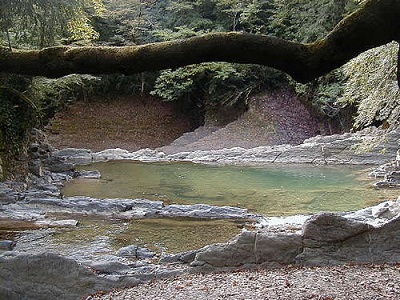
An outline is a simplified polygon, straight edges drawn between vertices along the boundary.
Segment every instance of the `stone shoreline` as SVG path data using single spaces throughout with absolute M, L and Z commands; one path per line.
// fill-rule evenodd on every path
M 169 154 L 157 150 L 147 149 L 131 152 L 121 149 L 111 149 L 98 152 L 93 152 L 87 149 L 65 149 L 53 152 L 53 159 L 47 162 L 48 166 L 55 171 L 63 170 L 76 164 L 89 164 L 93 162 L 112 160 L 165 161 L 187 161 L 201 163 L 232 164 L 241 164 L 245 165 L 274 163 L 291 164 L 371 165 L 379 165 L 396 160 L 396 153 L 399 148 L 400 130 L 387 131 L 374 128 L 369 128 L 359 132 L 328 136 L 318 136 L 305 140 L 301 145 L 290 145 L 286 144 L 273 146 L 264 146 L 248 149 L 238 147 L 216 150 L 202 150 Z M 72 165 L 63 166 L 56 163 L 66 161 Z

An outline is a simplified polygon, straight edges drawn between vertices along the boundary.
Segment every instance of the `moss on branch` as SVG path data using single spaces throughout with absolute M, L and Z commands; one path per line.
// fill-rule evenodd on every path
M 338 67 L 365 50 L 399 39 L 400 29 L 400 0 L 369 0 L 357 11 L 340 22 L 325 38 L 310 44 L 304 44 L 287 41 L 274 37 L 233 32 L 227 33 L 213 33 L 178 41 L 162 42 L 137 46 L 117 47 L 59 47 L 28 51 L 17 50 L 0 52 L 0 71 L 4 72 L 52 77 L 57 77 L 73 73 L 90 74 L 104 74 L 117 73 L 128 74 L 172 68 L 203 62 L 219 61 L 265 65 L 284 71 L 300 82 L 305 82 L 322 75 Z

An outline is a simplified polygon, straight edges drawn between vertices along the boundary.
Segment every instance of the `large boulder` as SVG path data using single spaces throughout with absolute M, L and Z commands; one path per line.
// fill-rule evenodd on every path
M 254 232 L 244 231 L 234 239 L 227 243 L 223 244 L 216 244 L 204 248 L 196 254 L 195 259 L 192 265 L 202 265 L 207 264 L 216 267 L 231 267 L 249 264 L 280 265 L 286 265 L 295 263 L 295 257 L 301 252 L 302 248 L 301 236 L 298 234 L 271 233 L 262 231 Z
M 303 238 L 304 248 L 302 253 L 296 257 L 296 262 L 301 265 L 329 265 L 351 263 L 398 263 L 400 260 L 400 214 L 389 222 L 376 227 L 371 225 L 355 221 L 349 220 L 336 216 L 319 215 L 306 223 L 304 227 Z M 326 222 L 330 222 L 329 226 Z
M 235 267 L 250 264 L 262 264 L 268 266 L 293 264 L 294 265 L 330 265 L 350 263 L 400 263 L 400 203 L 389 201 L 373 207 L 350 213 L 322 213 L 308 218 L 304 223 L 301 231 L 291 231 L 289 226 L 282 224 L 280 231 L 273 225 L 255 232 L 245 231 L 232 240 L 226 243 L 207 246 L 197 252 L 191 265 L 196 266 L 209 265 L 215 267 Z
M 43 253 L 38 255 L 21 255 L 9 258 L 0 257 L 0 279 L 0 299 L 17 300 L 55 300 L 53 299 L 73 300 L 80 299 L 86 295 L 93 293 L 100 290 L 108 290 L 118 287 L 132 286 L 138 283 L 136 279 L 127 277 L 117 280 L 110 278 L 97 276 L 91 269 L 80 264 L 73 260 L 53 254 L 47 254 Z

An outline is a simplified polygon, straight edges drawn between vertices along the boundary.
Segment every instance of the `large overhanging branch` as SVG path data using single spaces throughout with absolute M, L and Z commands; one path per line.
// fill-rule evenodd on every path
M 264 65 L 284 71 L 300 82 L 305 82 L 322 75 L 338 67 L 365 50 L 399 39 L 400 31 L 400 0 L 369 0 L 357 11 L 340 22 L 325 38 L 310 44 L 304 44 L 287 41 L 274 37 L 233 32 L 229 33 L 213 33 L 178 41 L 154 43 L 138 46 L 114 47 L 59 47 L 26 51 L 18 50 L 10 51 L 3 49 L 0 53 L 0 72 L 57 77 L 73 73 L 90 74 L 102 74 L 117 73 L 128 74 L 172 68 L 203 62 L 220 61 Z

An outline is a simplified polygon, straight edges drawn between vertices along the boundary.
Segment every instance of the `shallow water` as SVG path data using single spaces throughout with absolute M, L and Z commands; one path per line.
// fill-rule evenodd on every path
M 99 170 L 103 176 L 100 180 L 86 179 L 76 179 L 66 184 L 62 194 L 69 196 L 84 195 L 99 198 L 144 198 L 152 200 L 163 200 L 166 204 L 173 203 L 186 204 L 203 203 L 215 205 L 226 205 L 242 207 L 258 213 L 273 216 L 317 213 L 321 211 L 350 211 L 360 209 L 388 199 L 397 198 L 388 190 L 379 190 L 372 187 L 373 181 L 366 177 L 367 171 L 358 167 L 344 167 L 292 165 L 273 165 L 252 167 L 234 166 L 218 166 L 188 163 L 149 163 L 126 161 L 113 161 L 115 162 L 97 163 L 81 168 L 87 170 Z
M 91 254 L 96 255 L 114 254 L 119 248 L 131 245 L 137 245 L 141 247 L 146 247 L 159 254 L 163 252 L 174 253 L 198 249 L 213 243 L 225 242 L 241 232 L 245 222 L 244 220 L 196 220 L 184 218 L 164 218 L 129 220 L 113 220 L 105 218 L 90 216 L 84 217 L 78 215 L 74 217 L 79 221 L 79 226 L 75 228 L 65 228 L 56 231 L 48 242 L 53 247 L 65 255 L 69 255 L 73 254 L 78 257 Z

